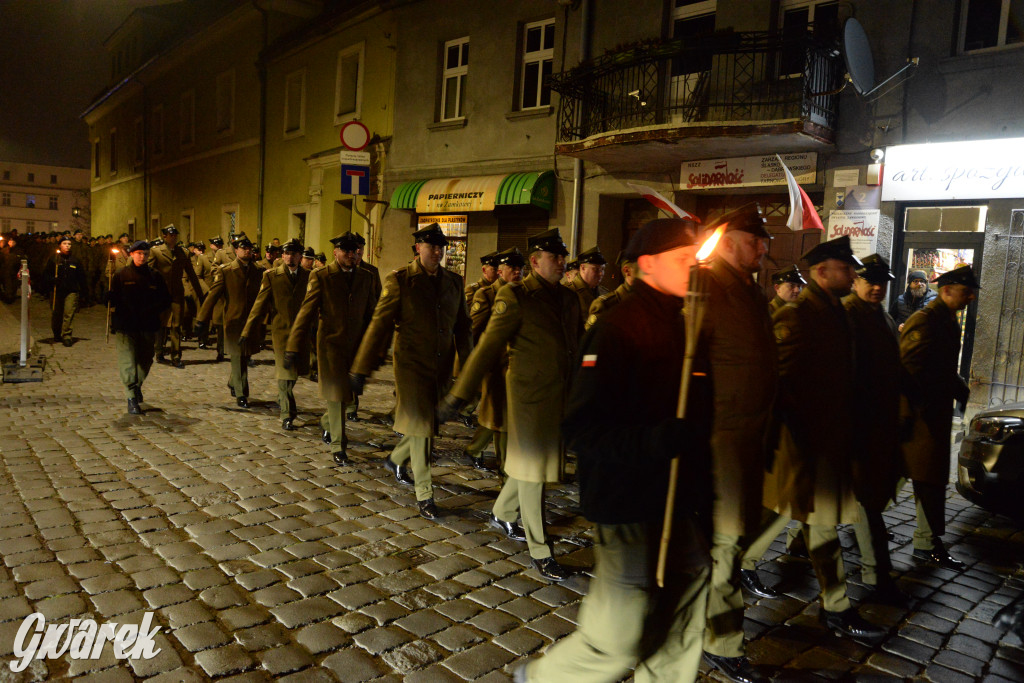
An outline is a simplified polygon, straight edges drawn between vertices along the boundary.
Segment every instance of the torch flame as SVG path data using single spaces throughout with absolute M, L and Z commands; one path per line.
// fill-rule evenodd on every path
M 718 243 L 724 233 L 725 228 L 727 224 L 721 224 L 705 242 L 698 251 L 696 258 L 701 262 L 705 261 L 710 257 Z
M 120 251 L 116 248 L 112 248 L 111 251 L 112 254 L 118 254 L 119 252 Z

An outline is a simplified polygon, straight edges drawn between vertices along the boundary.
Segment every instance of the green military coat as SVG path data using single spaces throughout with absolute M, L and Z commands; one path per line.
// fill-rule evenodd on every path
M 777 295 L 770 300 L 768 306 L 770 315 L 772 316 L 781 308 L 785 306 L 789 302 L 787 302 Z
M 195 292 L 200 293 L 202 289 L 188 253 L 180 245 L 176 245 L 173 250 L 165 243 L 151 248 L 147 264 L 164 278 L 173 303 L 182 304 L 185 297 L 184 278 L 188 278 Z
M 859 513 L 853 491 L 851 462 L 854 419 L 854 348 L 846 313 L 840 301 L 812 282 L 804 288 L 796 302 L 777 311 L 773 319 L 779 357 L 779 377 L 777 409 L 781 425 L 771 474 L 765 478 L 765 506 L 812 525 L 832 525 L 857 522 Z
M 231 247 L 218 249 L 210 258 L 212 264 L 216 270 L 226 266 L 238 259 Z M 212 323 L 223 326 L 224 301 L 219 301 L 213 312 Z
M 208 257 L 204 254 L 200 254 L 194 257 L 193 266 L 196 274 L 202 285 L 204 294 L 208 292 L 213 283 L 214 277 L 214 268 L 212 263 Z
M 373 286 L 375 299 L 379 300 L 380 294 L 382 290 L 382 284 L 380 279 L 379 270 L 376 266 L 365 261 L 361 260 L 358 267 L 367 271 L 373 276 Z
M 309 335 L 314 322 L 318 320 L 316 345 L 318 380 L 321 396 L 326 401 L 352 403 L 348 375 L 355 353 L 372 318 L 377 302 L 372 275 L 364 269 L 356 268 L 347 273 L 334 261 L 327 266 L 307 273 L 308 283 L 306 291 L 286 342 L 282 342 L 281 347 L 301 355 L 309 349 Z M 273 344 L 278 348 L 276 335 Z
M 854 293 L 844 297 L 843 304 L 848 314 L 855 345 L 855 401 L 858 408 L 871 407 L 864 420 L 858 420 L 853 437 L 853 469 L 855 495 L 867 510 L 880 512 L 895 495 L 895 486 L 903 471 L 899 442 L 899 422 L 901 373 L 897 325 L 881 305 L 873 305 L 861 299 Z
M 262 329 L 261 323 L 270 309 L 274 311 L 271 326 L 275 362 L 276 380 L 297 380 L 299 375 L 308 373 L 308 347 L 296 350 L 298 355 L 292 369 L 285 369 L 284 364 L 284 356 L 290 332 L 306 293 L 310 272 L 298 266 L 294 277 L 289 276 L 287 266 L 282 262 L 277 267 L 264 271 L 259 291 L 241 335 L 248 338 L 254 329 Z
M 217 271 L 213 285 L 197 316 L 197 321 L 209 321 L 217 304 L 222 298 L 224 302 L 224 327 L 225 349 L 229 356 L 241 352 L 245 355 L 250 355 L 258 351 L 264 332 L 252 331 L 248 339 L 247 348 L 243 350 L 239 347 L 239 340 L 246 325 L 251 310 L 259 293 L 263 270 L 251 263 L 246 266 L 240 259 L 235 261 Z
M 701 333 L 701 342 L 709 360 L 714 411 L 710 441 L 714 484 L 713 524 L 715 532 L 735 536 L 751 536 L 757 533 L 761 524 L 764 475 L 769 452 L 766 440 L 778 377 L 778 354 L 765 295 L 756 283 L 746 281 L 743 275 L 721 259 L 716 259 L 709 269 L 707 280 L 708 302 Z
M 508 369 L 506 376 L 507 426 L 509 434 L 505 470 L 510 477 L 529 482 L 556 482 L 560 478 L 564 449 L 560 434 L 560 425 L 566 405 L 582 327 L 578 296 L 562 285 L 551 285 L 532 273 L 521 282 L 507 284 L 497 292 L 489 321 L 476 349 L 464 366 L 452 393 L 463 400 L 471 399 L 493 368 L 500 363 L 507 349 Z
M 585 324 L 585 329 L 589 330 L 597 320 L 599 316 L 607 311 L 619 303 L 631 292 L 631 286 L 624 282 L 611 292 L 603 294 L 595 299 L 590 306 L 588 315 Z
M 378 365 L 392 332 L 395 336 L 393 356 L 397 398 L 394 431 L 410 436 L 431 437 L 435 434 L 435 408 L 450 384 L 456 352 L 461 360 L 467 358 L 472 347 L 471 325 L 465 302 L 463 280 L 459 275 L 440 267 L 434 276 L 428 275 L 417 259 L 387 276 L 371 322 L 361 343 L 352 366 L 352 372 L 369 376 Z
M 485 377 L 481 389 L 481 395 L 477 410 L 477 419 L 480 425 L 493 431 L 506 431 L 504 417 L 506 402 L 505 374 L 508 367 L 508 358 L 506 354 Z M 478 288 L 473 296 L 470 313 L 474 343 L 478 343 L 489 321 L 497 291 L 507 283 L 500 276 L 494 283 Z
M 471 305 L 476 292 L 484 288 L 490 287 L 493 284 L 482 277 L 479 281 L 469 284 L 465 288 L 465 294 L 467 303 L 467 307 Z
M 913 480 L 944 486 L 948 483 L 950 468 L 950 439 L 954 401 L 966 402 L 970 389 L 958 372 L 961 331 L 954 312 L 938 297 L 914 313 L 904 324 L 900 340 L 900 355 L 906 378 L 905 392 L 901 412 L 907 436 L 901 446 L 907 474 Z
M 599 286 L 596 292 L 583 280 L 578 272 L 571 281 L 566 286 L 577 295 L 581 319 L 585 321 L 589 314 L 590 308 L 592 304 L 599 296 L 607 293 L 606 288 Z

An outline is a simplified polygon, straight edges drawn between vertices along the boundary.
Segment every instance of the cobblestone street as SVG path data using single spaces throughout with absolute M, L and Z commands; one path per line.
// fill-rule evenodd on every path
M 425 681 L 509 681 L 513 666 L 572 631 L 593 558 L 586 522 L 576 513 L 577 490 L 571 485 L 548 489 L 547 516 L 555 556 L 580 573 L 563 584 L 549 584 L 531 568 L 525 544 L 508 540 L 486 522 L 500 485 L 496 476 L 473 469 L 461 454 L 472 430 L 448 423 L 435 443 L 434 488 L 443 517 L 431 522 L 417 515 L 413 490 L 397 483 L 381 463 L 398 438 L 378 419 L 392 407 L 390 367 L 369 381 L 357 423 L 349 425 L 351 467 L 337 467 L 319 436 L 321 403 L 314 383 L 301 380 L 296 388 L 302 428 L 284 433 L 278 415 L 271 351 L 262 351 L 250 373 L 252 409 L 237 409 L 225 385 L 229 368 L 191 341 L 184 343 L 184 370 L 157 363 L 144 387 L 144 416 L 128 416 L 111 343 L 104 344 L 104 309 L 96 306 L 78 313 L 74 347 L 38 343 L 47 363 L 44 382 L 0 385 L 0 680 L 165 681 Z M 910 560 L 914 505 L 907 489 L 886 516 L 895 539 L 891 546 L 901 588 L 911 597 L 911 609 L 864 605 L 863 616 L 890 629 L 888 638 L 875 649 L 834 638 L 817 625 L 816 582 L 809 564 L 785 558 L 778 538 L 760 569 L 766 583 L 778 584 L 788 597 L 747 603 L 751 659 L 778 680 L 848 680 L 1024 681 L 1024 647 L 989 624 L 994 613 L 1023 589 L 1024 532 L 950 493 L 948 547 L 970 566 L 963 574 L 917 566 Z M 40 611 L 49 622 L 78 618 L 137 623 L 153 611 L 160 654 L 149 660 L 116 661 L 109 646 L 99 660 L 37 660 L 21 675 L 9 671 L 16 633 L 27 615 Z M 17 307 L 0 309 L 0 353 L 17 350 Z M 858 581 L 857 551 L 851 528 L 841 533 L 855 601 L 867 591 Z M 33 334 L 38 341 L 49 337 L 47 303 L 32 301 Z

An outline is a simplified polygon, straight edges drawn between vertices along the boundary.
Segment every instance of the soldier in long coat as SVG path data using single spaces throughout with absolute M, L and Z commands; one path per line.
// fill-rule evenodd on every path
M 491 523 L 500 528 L 511 538 L 525 538 L 534 565 L 545 578 L 555 581 L 567 579 L 570 573 L 553 558 L 546 542 L 543 524 L 544 484 L 559 481 L 564 452 L 559 427 L 564 412 L 582 328 L 579 300 L 571 290 L 559 284 L 568 252 L 556 228 L 529 238 L 531 274 L 520 283 L 510 283 L 498 290 L 489 321 L 478 346 L 462 369 L 455 386 L 438 413 L 448 419 L 477 393 L 485 377 L 500 363 L 507 349 L 509 366 L 506 376 L 508 443 L 505 466 L 508 478 L 492 510 Z M 520 515 L 522 519 L 522 529 L 515 522 Z
M 771 315 L 788 303 L 795 303 L 806 282 L 796 265 L 791 265 L 778 271 L 771 276 L 771 280 L 775 294 L 769 303 L 769 311 Z
M 178 243 L 178 229 L 172 224 L 161 229 L 164 243 L 150 248 L 149 259 L 149 266 L 163 277 L 171 298 L 171 306 L 163 315 L 163 325 L 157 336 L 156 345 L 156 357 L 159 362 L 164 358 L 164 344 L 169 338 L 171 364 L 179 369 L 184 367 L 181 357 L 181 319 L 185 296 L 183 278 L 187 277 L 195 292 L 200 293 L 202 289 L 187 252 Z
M 247 344 L 249 335 L 259 320 L 263 320 L 270 310 L 274 311 L 271 329 L 275 359 L 275 373 L 278 384 L 278 398 L 282 428 L 287 431 L 293 430 L 297 409 L 294 393 L 294 387 L 300 373 L 307 371 L 308 354 L 297 355 L 286 368 L 285 353 L 290 331 L 306 294 L 309 272 L 299 266 L 303 245 L 296 238 L 283 245 L 283 255 L 274 268 L 264 271 L 259 292 L 242 331 L 239 344 L 243 346 Z
M 496 365 L 484 380 L 477 409 L 479 425 L 466 449 L 466 453 L 476 469 L 485 469 L 482 452 L 493 439 L 498 462 L 499 472 L 503 472 L 508 434 L 505 422 L 506 401 L 505 376 L 508 365 L 507 353 L 502 361 Z M 478 288 L 474 293 L 470 307 L 474 343 L 478 343 L 490 318 L 497 292 L 507 283 L 521 281 L 525 259 L 515 246 L 496 255 L 498 277 L 492 284 Z
M 890 575 L 892 567 L 887 534 L 882 512 L 895 495 L 897 482 L 903 470 L 899 447 L 899 421 L 901 372 L 897 326 L 882 305 L 890 282 L 894 279 L 888 265 L 880 255 L 872 254 L 864 259 L 862 266 L 856 269 L 857 274 L 852 293 L 843 299 L 854 337 L 855 349 L 855 403 L 859 406 L 872 406 L 871 419 L 860 422 L 854 432 L 853 455 L 854 492 L 860 505 L 860 519 L 854 526 L 861 555 L 861 580 L 875 589 L 875 598 L 886 601 L 900 599 L 899 591 Z
M 958 372 L 961 332 L 956 314 L 974 300 L 980 286 L 970 266 L 963 266 L 941 275 L 937 280 L 939 295 L 924 307 L 911 315 L 904 325 L 900 341 L 900 354 L 907 380 L 901 414 L 909 435 L 903 443 L 902 452 L 908 477 L 912 480 L 917 506 L 917 528 L 914 534 L 914 555 L 916 559 L 954 570 L 963 570 L 965 565 L 949 555 L 941 539 L 945 529 L 945 495 L 950 469 L 950 437 L 954 401 L 965 403 L 969 396 L 969 388 Z
M 601 315 L 623 301 L 630 293 L 638 272 L 638 267 L 635 261 L 623 251 L 618 255 L 616 262 L 623 277 L 623 282 L 615 290 L 601 295 L 592 302 L 585 323 L 585 329 L 589 330 Z
M 352 233 L 358 245 L 355 254 L 357 266 L 361 269 L 365 270 L 371 274 L 373 278 L 373 283 L 374 297 L 375 301 L 379 300 L 382 289 L 382 284 L 378 268 L 364 259 L 364 253 L 366 241 L 362 234 L 358 233 Z M 358 413 L 359 401 L 359 396 L 352 396 L 352 401 L 346 405 L 346 420 L 351 421 L 359 421 Z M 385 351 L 390 347 L 390 339 L 386 346 Z M 314 364 L 313 368 L 314 372 L 316 368 Z
M 413 233 L 418 257 L 408 265 L 388 274 L 370 325 L 360 345 L 351 369 L 353 383 L 360 394 L 362 383 L 378 366 L 388 341 L 394 333 L 394 367 L 397 396 L 394 430 L 404 435 L 385 463 L 399 481 L 408 481 L 404 465 L 410 460 L 420 514 L 429 519 L 437 518 L 438 513 L 433 497 L 429 458 L 436 429 L 435 408 L 450 384 L 456 352 L 460 360 L 467 358 L 472 347 L 471 323 L 466 306 L 462 277 L 440 266 L 441 257 L 448 241 L 437 223 L 432 224 Z
M 481 268 L 481 280 L 466 285 L 465 292 L 468 307 L 471 305 L 475 294 L 478 290 L 491 286 L 499 276 L 497 272 L 498 260 L 498 252 L 494 251 L 485 255 L 480 258 Z
M 211 252 L 208 256 L 215 270 L 228 265 L 236 259 L 234 248 L 224 248 L 224 243 L 222 237 L 216 236 L 209 240 Z M 224 361 L 225 353 L 223 316 L 224 312 L 224 303 L 222 299 L 214 308 L 211 325 L 216 336 L 216 361 Z M 235 241 L 245 238 L 244 232 L 236 236 Z
M 342 465 L 347 464 L 346 405 L 354 400 L 348 377 L 353 358 L 373 315 L 377 301 L 372 274 L 355 265 L 356 241 L 352 232 L 331 239 L 334 249 L 334 261 L 328 266 L 309 273 L 307 290 L 286 342 L 279 347 L 286 350 L 286 358 L 290 361 L 305 355 L 313 328 L 316 328 L 316 350 L 319 368 L 318 382 L 321 396 L 327 403 L 327 409 L 321 421 L 325 441 L 330 443 L 335 462 Z M 274 339 L 275 353 L 279 342 Z
M 588 316 L 591 305 L 599 296 L 608 293 L 607 289 L 599 284 L 603 278 L 607 261 L 596 246 L 579 254 L 576 260 L 578 264 L 578 272 L 565 284 L 578 296 L 581 320 L 585 321 Z
M 248 399 L 249 388 L 247 379 L 248 357 L 258 349 L 258 343 L 262 336 L 262 332 L 245 346 L 240 344 L 240 338 L 260 289 L 263 271 L 252 262 L 253 245 L 247 238 L 243 237 L 232 243 L 237 259 L 217 271 L 213 286 L 197 317 L 197 336 L 202 337 L 206 330 L 206 324 L 213 314 L 214 306 L 224 298 L 224 329 L 226 350 L 231 355 L 231 369 L 229 387 L 239 407 L 249 408 Z

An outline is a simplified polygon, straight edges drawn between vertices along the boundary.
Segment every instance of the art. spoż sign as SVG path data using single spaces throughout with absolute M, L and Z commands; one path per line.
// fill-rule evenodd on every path
M 992 140 L 904 145 L 893 146 L 886 149 L 884 174 L 882 188 L 882 201 L 948 200 L 957 199 L 1014 198 L 1024 197 L 1024 137 Z

